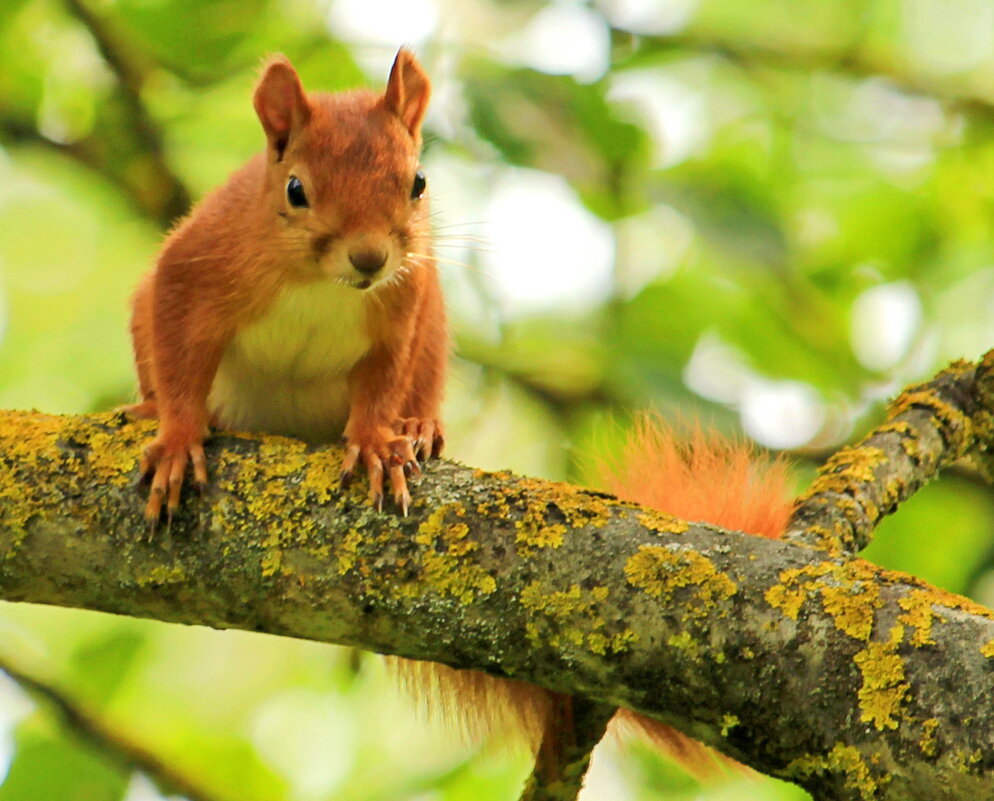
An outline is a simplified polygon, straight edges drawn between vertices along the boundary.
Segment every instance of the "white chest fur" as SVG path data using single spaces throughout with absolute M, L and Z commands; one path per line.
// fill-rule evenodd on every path
M 371 346 L 365 323 L 365 296 L 356 289 L 327 282 L 292 287 L 283 290 L 263 316 L 237 332 L 224 353 L 210 393 L 209 408 L 224 428 L 283 434 L 314 442 L 333 442 L 342 432 L 349 413 L 347 373 Z

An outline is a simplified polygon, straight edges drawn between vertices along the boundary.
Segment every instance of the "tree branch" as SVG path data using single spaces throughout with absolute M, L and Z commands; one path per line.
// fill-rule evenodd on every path
M 130 201 L 141 211 L 164 227 L 168 227 L 189 209 L 190 199 L 185 187 L 168 162 L 160 129 L 147 107 L 142 94 L 148 71 L 148 65 L 105 16 L 93 11 L 85 0 L 64 0 L 65 8 L 90 34 L 100 55 L 116 78 L 122 119 L 116 129 L 128 146 L 128 153 L 119 151 L 99 152 L 105 133 L 100 137 L 91 136 L 77 148 L 68 148 L 63 151 L 78 157 L 80 153 L 99 153 L 99 159 L 79 159 L 104 173 L 125 191 Z M 47 138 L 38 135 L 38 141 L 48 143 Z
M 522 679 L 598 702 L 622 705 L 663 720 L 764 772 L 795 781 L 822 799 L 971 799 L 983 796 L 994 780 L 994 615 L 969 601 L 932 588 L 919 580 L 809 546 L 759 538 L 684 521 L 576 487 L 436 462 L 414 486 L 416 501 L 409 517 L 373 512 L 360 485 L 344 492 L 336 485 L 341 452 L 276 437 L 221 436 L 208 449 L 213 483 L 203 498 L 187 497 L 169 535 L 148 543 L 136 484 L 136 454 L 153 427 L 113 414 L 67 417 L 8 411 L 0 416 L 0 597 L 221 627 L 234 627 L 344 644 Z M 986 397 L 991 358 L 978 370 L 959 364 L 943 375 L 965 391 L 964 407 Z M 939 438 L 932 444 L 941 456 L 911 465 L 912 474 L 964 450 L 959 440 Z M 985 414 L 976 410 L 966 439 L 975 445 L 989 442 Z M 869 486 L 884 475 L 857 473 Z
M 653 53 L 669 51 L 709 53 L 746 68 L 761 66 L 812 73 L 826 70 L 858 80 L 876 77 L 883 78 L 903 93 L 932 98 L 953 110 L 984 119 L 994 118 L 994 99 L 987 84 L 975 80 L 949 79 L 915 69 L 914 65 L 882 51 L 866 47 L 857 42 L 837 47 L 797 47 L 784 42 L 739 41 L 729 37 L 691 31 L 655 37 L 648 36 L 640 37 L 641 49 Z
M 90 743 L 106 758 L 128 771 L 137 770 L 145 774 L 158 790 L 165 794 L 175 794 L 183 796 L 188 801 L 218 801 L 153 753 L 119 733 L 114 731 L 75 700 L 53 685 L 25 672 L 20 668 L 16 668 L 5 659 L 0 659 L 0 668 L 24 690 L 53 708 L 65 726 Z
M 985 356 L 979 368 L 967 362 L 956 362 L 929 382 L 907 388 L 890 406 L 886 422 L 876 428 L 854 447 L 847 447 L 830 457 L 807 492 L 799 500 L 788 527 L 787 540 L 847 554 L 857 553 L 869 544 L 873 530 L 881 519 L 947 467 L 971 451 L 985 450 L 991 436 L 984 409 L 993 408 L 987 395 L 994 365 L 994 350 Z

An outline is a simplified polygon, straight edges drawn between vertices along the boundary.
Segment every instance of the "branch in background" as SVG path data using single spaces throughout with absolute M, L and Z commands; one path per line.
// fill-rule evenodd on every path
M 143 192 L 136 194 L 134 185 L 118 170 L 113 169 L 107 162 L 105 155 L 94 147 L 95 140 L 92 136 L 66 143 L 56 142 L 42 135 L 34 125 L 28 125 L 12 119 L 0 117 L 0 136 L 18 144 L 37 145 L 74 160 L 97 173 L 115 187 L 123 196 L 137 214 L 155 219 L 163 228 L 171 223 L 171 219 L 157 219 L 157 210 L 146 203 Z
M 744 42 L 725 37 L 718 37 L 691 32 L 657 37 L 639 37 L 644 47 L 652 52 L 685 51 L 709 53 L 744 67 L 763 66 L 811 72 L 828 71 L 862 80 L 877 77 L 884 78 L 899 90 L 911 94 L 933 98 L 955 111 L 987 119 L 994 117 L 994 99 L 987 84 L 979 85 L 976 89 L 964 88 L 962 80 L 952 80 L 914 71 L 898 60 L 857 45 L 838 48 L 797 48 L 778 43 L 752 41 Z
M 140 771 L 148 777 L 160 792 L 166 795 L 179 795 L 190 801 L 218 801 L 154 754 L 111 729 L 74 699 L 55 687 L 13 666 L 5 659 L 0 659 L 0 669 L 32 696 L 44 702 L 54 710 L 65 726 L 94 746 L 99 753 L 125 771 Z
M 170 535 L 148 543 L 135 483 L 137 454 L 153 427 L 113 414 L 67 417 L 11 412 L 0 419 L 0 598 L 80 607 L 221 628 L 234 627 L 344 644 L 531 681 L 544 687 L 655 716 L 764 772 L 802 784 L 820 799 L 894 801 L 915 797 L 966 799 L 982 798 L 994 781 L 994 761 L 987 757 L 994 734 L 994 615 L 969 601 L 932 588 L 919 580 L 811 547 L 749 536 L 684 521 L 573 486 L 487 473 L 438 461 L 414 485 L 416 499 L 409 517 L 374 513 L 361 486 L 339 489 L 340 448 L 317 448 L 279 437 L 222 436 L 208 447 L 213 484 L 203 498 L 187 497 Z M 952 453 L 989 444 L 989 413 L 977 409 L 967 432 L 927 440 L 928 453 L 910 466 L 912 490 Z M 978 370 L 961 364 L 939 377 L 964 391 L 961 408 L 986 400 L 992 356 Z M 873 497 L 871 484 L 894 480 L 877 466 L 856 472 L 852 497 Z M 814 542 L 834 521 L 832 503 L 823 503 L 798 538 Z M 838 487 L 841 507 L 849 509 L 849 492 Z M 880 428 L 883 436 L 895 433 L 895 418 Z
M 116 77 L 125 118 L 120 132 L 133 140 L 133 152 L 124 157 L 142 161 L 139 169 L 125 168 L 116 171 L 104 157 L 100 171 L 114 176 L 115 182 L 125 187 L 132 200 L 145 214 L 158 222 L 163 227 L 167 227 L 188 210 L 190 199 L 185 187 L 172 170 L 165 156 L 162 134 L 145 105 L 141 95 L 149 69 L 126 43 L 124 37 L 117 35 L 107 18 L 94 12 L 84 0 L 65 0 L 66 9 L 88 30 L 105 62 Z M 121 157 L 121 153 L 110 153 L 112 157 Z

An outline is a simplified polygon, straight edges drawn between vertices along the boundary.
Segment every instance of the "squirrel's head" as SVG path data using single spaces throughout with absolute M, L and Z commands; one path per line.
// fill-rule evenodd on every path
M 280 55 L 266 62 L 254 96 L 254 105 L 267 137 L 266 212 L 273 214 L 288 263 L 316 277 L 321 276 L 364 290 L 414 269 L 427 254 L 428 213 L 425 176 L 420 168 L 421 126 L 430 96 L 430 81 L 412 54 L 403 48 L 397 54 L 383 93 L 360 90 L 338 93 L 305 93 L 296 71 L 287 59 Z

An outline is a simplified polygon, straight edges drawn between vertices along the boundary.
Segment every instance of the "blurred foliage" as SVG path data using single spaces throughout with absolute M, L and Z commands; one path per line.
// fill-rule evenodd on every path
M 887 397 L 954 358 L 975 358 L 994 342 L 994 8 L 992 0 L 513 0 L 219 0 L 3 0 L 0 20 L 0 405 L 69 413 L 107 408 L 134 395 L 126 326 L 129 293 L 173 219 L 263 144 L 249 101 L 257 63 L 266 52 L 287 52 L 308 86 L 329 90 L 382 82 L 397 44 L 413 41 L 436 84 L 426 154 L 458 352 L 446 414 L 452 455 L 473 464 L 593 483 L 589 455 L 615 448 L 632 409 L 655 405 L 669 415 L 697 415 L 795 455 L 801 486 L 821 457 L 877 421 Z M 148 748 L 221 801 L 512 800 L 527 769 L 522 757 L 497 750 L 478 754 L 415 720 L 387 683 L 377 661 L 341 649 L 250 634 L 187 629 L 65 610 L 6 605 L 0 611 L 5 651 L 48 676 L 117 731 Z M 883 526 L 867 557 L 987 602 L 994 600 L 994 499 L 966 468 L 926 489 Z M 149 801 L 162 797 L 147 778 L 127 771 L 10 684 L 0 684 L 0 801 Z M 588 798 L 801 799 L 807 795 L 779 782 L 735 779 L 702 787 L 643 749 L 608 745 L 597 762 Z

